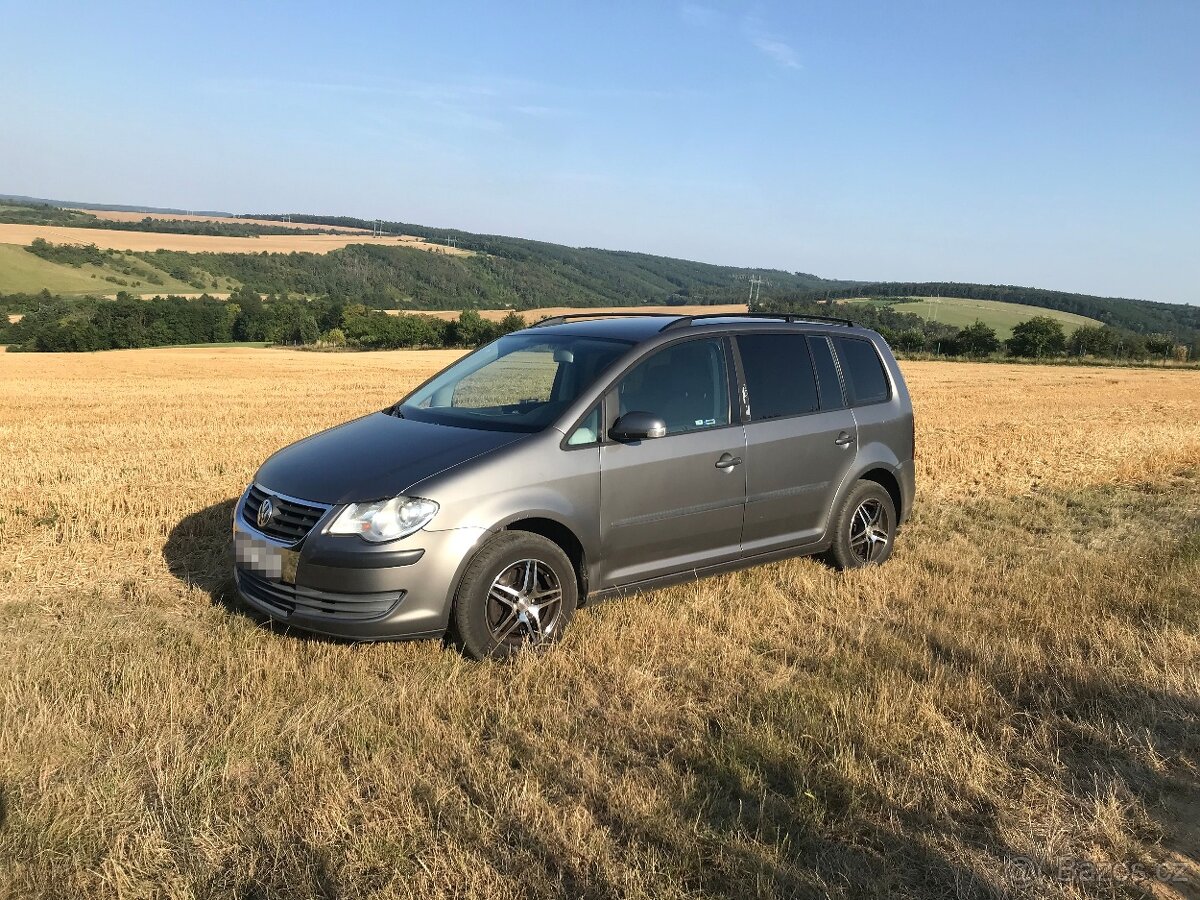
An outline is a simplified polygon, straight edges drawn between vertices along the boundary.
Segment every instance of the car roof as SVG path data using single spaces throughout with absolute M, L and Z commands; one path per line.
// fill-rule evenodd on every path
M 662 313 L 635 313 L 629 315 L 609 314 L 560 322 L 549 320 L 544 324 L 535 324 L 528 329 L 551 334 L 617 339 L 641 343 L 662 334 L 681 335 L 691 328 L 709 330 L 727 330 L 734 327 L 753 331 L 756 327 L 787 328 L 805 330 L 832 328 L 860 334 L 869 331 L 840 320 L 823 321 L 818 319 L 805 319 L 801 316 L 786 319 L 782 316 L 718 315 L 691 316 Z M 677 323 L 676 327 L 666 330 Z
M 649 314 L 647 315 L 611 316 L 589 319 L 581 319 L 559 323 L 535 324 L 530 327 L 546 334 L 562 334 L 620 339 L 641 342 L 661 332 L 663 328 L 681 317 L 668 314 Z

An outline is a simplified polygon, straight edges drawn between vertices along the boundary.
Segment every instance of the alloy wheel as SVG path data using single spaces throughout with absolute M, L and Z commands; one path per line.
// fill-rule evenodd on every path
M 851 517 L 849 529 L 849 543 L 851 551 L 861 564 L 867 564 L 879 560 L 887 548 L 890 537 L 890 525 L 888 512 L 878 499 L 869 497 L 859 504 Z
M 562 591 L 557 574 L 545 563 L 535 559 L 524 559 L 510 564 L 497 575 L 488 591 L 487 604 L 487 623 L 495 644 L 517 646 L 528 643 L 543 643 L 553 636 L 558 622 L 562 599 Z

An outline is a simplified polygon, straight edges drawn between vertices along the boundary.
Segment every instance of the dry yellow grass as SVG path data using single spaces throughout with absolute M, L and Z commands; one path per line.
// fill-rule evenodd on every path
M 528 309 L 516 311 L 531 325 L 541 319 L 562 314 L 612 312 L 627 314 L 631 312 L 662 313 L 677 315 L 723 313 L 744 313 L 748 310 L 746 304 L 730 304 L 726 305 L 651 306 L 629 307 L 599 307 L 589 308 L 567 307 L 549 307 Z M 401 315 L 410 312 L 417 312 L 446 320 L 455 320 L 461 314 L 461 310 L 387 310 L 390 315 Z M 499 321 L 514 310 L 508 309 L 490 309 L 477 311 L 483 318 L 490 321 Z
M 258 253 L 280 253 L 303 252 L 325 254 L 352 244 L 373 244 L 387 246 L 403 246 L 424 251 L 454 255 L 471 255 L 471 251 L 428 242 L 413 236 L 374 237 L 360 234 L 332 234 L 262 235 L 251 237 L 233 237 L 110 230 L 95 228 L 8 224 L 0 223 L 0 244 L 30 245 L 37 237 L 54 244 L 95 245 L 100 248 L 124 251 L 149 252 L 160 249 L 187 252 Z
M 289 896 L 389 897 L 981 896 L 1139 896 L 1137 884 L 1096 880 L 1080 864 L 1169 864 L 1148 887 L 1163 896 L 1186 895 L 1197 851 L 1191 814 L 1200 756 L 1200 383 L 1198 373 L 926 363 L 904 365 L 918 409 L 919 507 L 888 567 L 839 576 L 808 560 L 785 562 L 580 612 L 566 642 L 548 656 L 497 666 L 471 664 L 434 642 L 359 647 L 274 633 L 226 606 L 230 503 L 272 449 L 389 402 L 457 354 L 453 351 L 307 355 L 276 350 L 180 349 L 78 355 L 0 355 L 0 434 L 5 476 L 0 521 L 0 897 Z

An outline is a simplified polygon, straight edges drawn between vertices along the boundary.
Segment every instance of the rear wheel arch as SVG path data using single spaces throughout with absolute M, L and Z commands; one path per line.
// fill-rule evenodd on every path
M 892 471 L 881 467 L 877 467 L 869 470 L 860 475 L 858 481 L 866 480 L 875 482 L 885 489 L 892 499 L 898 522 L 902 520 L 906 511 L 903 507 L 903 497 L 901 487 L 898 479 Z

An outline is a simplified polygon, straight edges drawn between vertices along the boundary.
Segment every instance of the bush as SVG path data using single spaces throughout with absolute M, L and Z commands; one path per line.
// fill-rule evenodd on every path
M 1016 325 L 1013 330 L 1013 336 L 1006 342 L 1011 355 L 1029 358 L 1038 358 L 1062 354 L 1066 349 L 1066 340 L 1061 322 L 1044 316 L 1037 316 Z
M 501 321 L 494 326 L 495 336 L 500 336 L 524 329 L 526 326 L 526 322 L 524 318 L 514 311 L 510 311 Z
M 25 250 L 47 261 L 79 267 L 85 264 L 90 264 L 100 266 L 104 264 L 109 256 L 109 252 L 100 249 L 94 244 L 83 245 L 53 244 L 41 238 L 35 238 Z
M 476 310 L 464 310 L 451 330 L 449 342 L 456 346 L 467 347 L 478 347 L 494 339 L 496 332 L 496 327 L 482 318 Z
M 994 329 L 987 325 L 981 320 L 977 319 L 973 324 L 961 330 L 955 339 L 956 349 L 958 354 L 973 356 L 986 356 L 999 350 L 1001 345 Z

